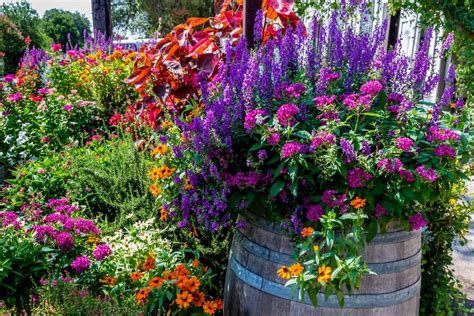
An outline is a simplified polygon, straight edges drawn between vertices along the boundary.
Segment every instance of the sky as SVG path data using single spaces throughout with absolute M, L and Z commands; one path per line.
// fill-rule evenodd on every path
M 38 11 L 39 15 L 42 16 L 46 10 L 56 8 L 74 12 L 74 11 L 78 11 L 80 13 L 85 15 L 89 19 L 92 25 L 92 17 L 91 0 L 28 0 L 36 11 Z M 18 2 L 13 0 L 0 0 L 0 2 L 5 3 Z

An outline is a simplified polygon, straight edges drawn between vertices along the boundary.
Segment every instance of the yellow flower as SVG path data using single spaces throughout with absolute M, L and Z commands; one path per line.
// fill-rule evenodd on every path
M 455 200 L 457 199 L 452 198 L 448 200 L 450 201 L 448 202 L 452 205 L 455 205 L 457 201 Z
M 190 183 L 189 177 L 188 179 L 187 177 L 184 181 L 184 188 L 185 190 L 189 190 L 193 188 L 193 187 Z
M 326 283 L 330 280 L 331 276 L 331 271 L 332 271 L 330 267 L 323 265 L 318 269 L 319 276 L 317 280 L 318 282 L 322 283 L 322 282 Z
M 161 193 L 161 188 L 156 185 L 157 184 L 153 184 L 149 187 L 149 191 L 153 194 L 152 195 L 156 197 L 157 196 Z
M 317 252 L 319 251 L 319 246 L 318 245 L 314 245 L 313 248 L 314 251 Z
M 168 146 L 164 144 L 160 144 L 155 148 L 154 148 L 151 154 L 153 155 L 151 156 L 162 155 L 168 152 Z
M 283 279 L 290 279 L 291 275 L 291 271 L 290 271 L 289 267 L 286 266 L 282 266 L 277 272 L 278 276 Z
M 157 181 L 155 180 L 159 179 L 160 175 L 160 168 L 157 168 L 155 167 L 151 169 L 148 174 L 149 174 L 149 176 L 153 181 Z
M 163 221 L 167 221 L 168 217 L 168 213 L 163 206 L 160 209 L 160 220 Z
M 304 268 L 301 264 L 298 263 L 291 265 L 289 268 L 291 275 L 294 277 L 298 276 L 303 272 Z
M 173 126 L 173 122 L 172 122 L 168 120 L 164 120 L 161 124 L 161 128 L 166 129 Z

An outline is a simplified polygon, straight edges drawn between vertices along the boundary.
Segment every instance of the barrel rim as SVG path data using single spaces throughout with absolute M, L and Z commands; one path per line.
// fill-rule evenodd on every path
M 344 295 L 345 303 L 344 308 L 360 309 L 363 308 L 389 307 L 405 302 L 412 298 L 419 293 L 421 286 L 421 275 L 416 282 L 406 287 L 396 291 L 378 294 L 362 294 Z M 278 283 L 264 278 L 247 269 L 237 261 L 231 252 L 229 260 L 229 267 L 232 273 L 241 281 L 251 287 L 262 291 L 267 294 L 287 300 L 303 303 L 307 305 L 312 305 L 306 294 L 304 301 L 300 301 L 292 295 L 290 288 Z M 337 298 L 332 294 L 326 301 L 323 293 L 318 293 L 318 307 L 333 308 L 340 308 Z

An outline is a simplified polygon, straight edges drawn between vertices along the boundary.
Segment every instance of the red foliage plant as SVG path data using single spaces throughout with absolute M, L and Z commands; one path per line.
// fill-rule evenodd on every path
M 162 106 L 180 112 L 188 100 L 198 96 L 199 76 L 204 73 L 210 81 L 217 72 L 219 62 L 223 59 L 226 42 L 235 45 L 242 36 L 243 2 L 239 0 L 235 3 L 230 0 L 225 0 L 220 11 L 214 18 L 190 18 L 184 23 L 178 25 L 152 48 L 142 47 L 139 56 L 136 61 L 133 72 L 126 82 L 135 86 L 143 99 L 139 102 L 141 109 L 135 112 L 153 128 L 157 128 L 157 121 L 162 113 Z M 262 31 L 262 38 L 264 42 L 269 38 L 275 36 L 278 30 L 290 25 L 295 27 L 299 20 L 293 11 L 293 0 L 264 0 L 262 4 L 262 10 L 265 22 Z

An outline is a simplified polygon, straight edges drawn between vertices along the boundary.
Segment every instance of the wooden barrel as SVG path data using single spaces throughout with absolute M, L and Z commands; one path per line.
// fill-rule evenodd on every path
M 346 295 L 344 309 L 339 307 L 336 297 L 332 296 L 326 301 L 322 292 L 318 296 L 319 307 L 315 308 L 311 304 L 307 296 L 303 302 L 290 294 L 290 287 L 284 287 L 285 280 L 278 278 L 276 270 L 283 265 L 291 265 L 294 261 L 291 255 L 293 246 L 287 237 L 279 230 L 260 219 L 246 215 L 246 228 L 236 231 L 230 253 L 225 286 L 225 295 L 224 314 L 252 316 L 267 315 L 275 316 L 279 315 L 360 316 L 380 315 L 385 316 L 418 316 L 421 279 L 421 231 L 405 231 L 400 228 L 390 228 L 386 234 L 379 234 L 367 245 L 364 255 L 367 265 L 377 275 L 367 275 L 363 277 L 361 287 L 351 295 Z

